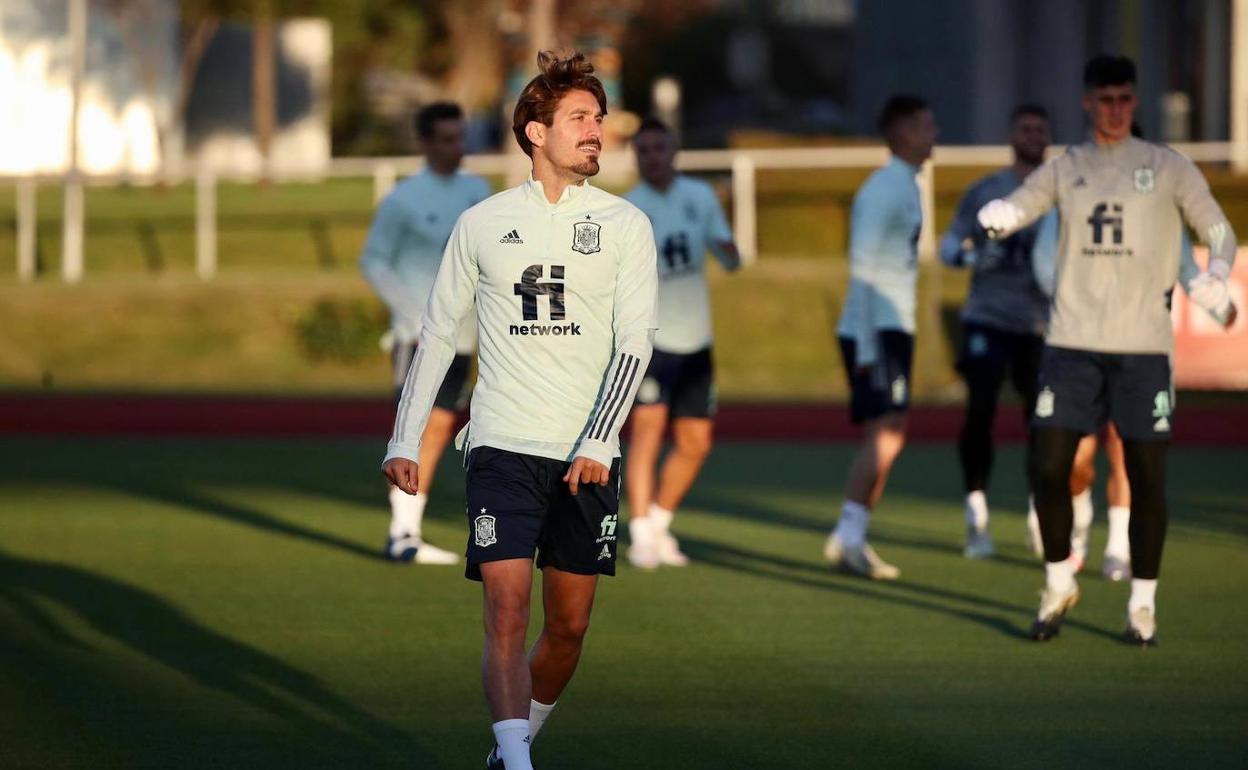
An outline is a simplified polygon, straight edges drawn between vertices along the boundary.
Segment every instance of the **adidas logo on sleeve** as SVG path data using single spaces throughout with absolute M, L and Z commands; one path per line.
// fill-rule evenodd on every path
M 524 242 L 521 238 L 517 230 L 513 229 L 498 241 L 503 244 L 523 244 Z

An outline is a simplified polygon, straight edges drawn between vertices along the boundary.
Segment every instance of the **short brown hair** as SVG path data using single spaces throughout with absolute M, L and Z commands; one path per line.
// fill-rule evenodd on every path
M 585 90 L 595 97 L 603 114 L 607 112 L 606 95 L 602 83 L 593 74 L 594 68 L 582 53 L 576 52 L 566 58 L 562 58 L 553 51 L 540 51 L 537 57 L 540 74 L 528 83 L 519 96 L 513 116 L 513 132 L 519 145 L 526 155 L 532 156 L 532 145 L 524 131 L 529 121 L 537 121 L 547 126 L 552 125 L 555 112 L 561 99 L 569 92 L 575 90 Z

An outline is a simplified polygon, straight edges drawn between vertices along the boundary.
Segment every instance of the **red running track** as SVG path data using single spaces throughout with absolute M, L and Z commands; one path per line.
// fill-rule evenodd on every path
M 385 397 L 287 397 L 194 395 L 21 394 L 0 394 L 0 434 L 76 435 L 369 437 L 385 440 L 393 420 L 393 403 Z M 855 439 L 860 433 L 850 424 L 845 405 L 807 404 L 723 404 L 717 422 L 717 437 L 727 440 L 842 441 Z M 1174 443 L 1191 446 L 1248 446 L 1248 408 L 1240 405 L 1179 407 L 1174 425 Z M 962 419 L 961 406 L 922 406 L 912 410 L 909 437 L 918 442 L 955 442 Z M 999 441 L 1021 442 L 1024 435 L 1020 417 L 1015 407 L 1003 407 L 996 424 Z

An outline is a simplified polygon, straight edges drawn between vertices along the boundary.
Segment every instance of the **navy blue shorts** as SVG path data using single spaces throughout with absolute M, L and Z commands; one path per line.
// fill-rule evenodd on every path
M 691 353 L 676 353 L 654 350 L 644 378 L 639 387 L 636 401 L 638 405 L 666 405 L 669 409 L 669 418 L 710 418 L 715 415 L 717 404 L 714 382 L 712 353 L 710 347 Z
M 1128 354 L 1106 353 L 1048 346 L 1043 353 L 1036 406 L 1032 421 L 1033 427 L 1057 427 L 1088 434 L 1098 431 L 1108 420 L 1112 420 L 1123 438 L 1137 440 L 1166 440 L 1170 438 L 1174 397 L 1169 356 L 1162 354 Z
M 434 407 L 457 413 L 467 408 L 471 394 L 471 387 L 469 383 L 473 356 L 464 354 L 456 354 L 451 363 L 435 398 Z M 409 370 L 417 350 L 417 344 L 396 344 L 392 351 L 392 357 L 396 404 L 399 399 Z
M 877 332 L 877 363 L 862 373 L 856 372 L 856 340 L 848 337 L 839 337 L 843 361 L 851 392 L 851 419 L 855 425 L 879 418 L 890 412 L 906 412 L 910 402 L 910 378 L 913 354 L 913 336 L 904 332 L 886 330 Z
M 518 558 L 533 559 L 536 552 L 538 568 L 550 566 L 565 572 L 586 575 L 615 575 L 619 502 L 620 459 L 613 460 L 607 485 L 582 484 L 574 497 L 562 479 L 571 463 L 483 446 L 472 448 L 467 459 L 467 515 L 469 527 L 466 578 L 481 581 L 481 563 Z

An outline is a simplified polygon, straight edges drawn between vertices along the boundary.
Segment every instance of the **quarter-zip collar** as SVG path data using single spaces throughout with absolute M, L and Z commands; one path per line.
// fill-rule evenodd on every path
M 531 172 L 524 185 L 526 195 L 539 202 L 550 211 L 560 208 L 570 201 L 577 201 L 585 195 L 590 186 L 588 179 L 583 181 L 579 184 L 566 186 L 558 200 L 552 204 L 547 198 L 542 182 L 534 178 Z

